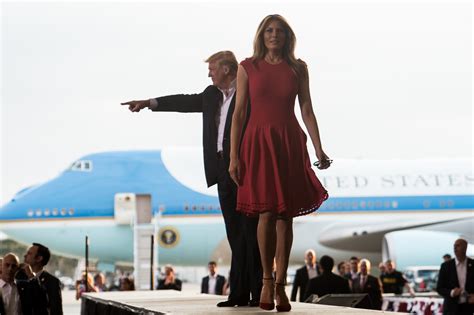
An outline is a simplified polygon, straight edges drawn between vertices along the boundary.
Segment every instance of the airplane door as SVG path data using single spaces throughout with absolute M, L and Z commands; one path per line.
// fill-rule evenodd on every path
M 136 214 L 136 223 L 150 223 L 152 218 L 151 203 L 151 194 L 120 193 L 116 193 L 114 199 L 114 217 L 116 224 L 123 225 L 129 225 L 133 224 L 134 218 Z

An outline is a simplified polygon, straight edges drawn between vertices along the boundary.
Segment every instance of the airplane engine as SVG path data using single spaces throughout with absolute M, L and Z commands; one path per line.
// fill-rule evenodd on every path
M 447 253 L 453 255 L 453 245 L 456 239 L 463 237 L 458 233 L 453 233 L 436 231 L 420 230 L 403 230 L 385 234 L 382 245 L 382 257 L 384 262 L 388 259 L 394 261 L 397 269 L 402 271 L 405 267 L 412 266 L 439 266 L 443 261 L 442 256 Z M 468 256 L 470 252 L 468 246 Z

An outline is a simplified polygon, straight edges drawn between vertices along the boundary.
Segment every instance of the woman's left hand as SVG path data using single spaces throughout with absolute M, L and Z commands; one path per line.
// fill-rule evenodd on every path
M 319 169 L 327 169 L 331 165 L 330 158 L 326 155 L 324 151 L 320 150 L 322 151 L 316 153 L 319 163 Z

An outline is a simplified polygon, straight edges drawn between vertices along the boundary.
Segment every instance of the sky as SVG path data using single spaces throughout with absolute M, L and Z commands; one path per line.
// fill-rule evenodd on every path
M 254 1 L 250 2 L 150 1 L 136 3 L 123 1 L 55 2 L 24 2 L 2 1 L 1 6 L 1 52 L 0 205 L 6 202 L 20 189 L 55 177 L 75 160 L 90 153 L 117 150 L 156 149 L 172 146 L 199 146 L 201 142 L 201 118 L 200 114 L 154 113 L 147 110 L 132 114 L 120 102 L 174 94 L 201 93 L 210 82 L 204 60 L 216 51 L 233 50 L 239 61 L 251 56 L 253 38 L 259 23 L 268 14 L 280 13 L 288 20 L 297 36 L 296 56 L 308 62 L 312 98 L 325 152 L 333 159 L 384 159 L 473 158 L 472 69 L 472 5 L 470 1 Z

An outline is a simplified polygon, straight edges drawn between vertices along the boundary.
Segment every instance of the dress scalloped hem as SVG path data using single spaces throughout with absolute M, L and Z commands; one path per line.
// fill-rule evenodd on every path
M 243 213 L 248 216 L 257 216 L 262 213 L 269 212 L 277 212 L 278 216 L 285 217 L 294 217 L 306 215 L 315 212 L 319 209 L 323 202 L 329 198 L 328 192 L 326 191 L 320 200 L 316 202 L 311 206 L 301 208 L 296 210 L 296 211 L 288 209 L 285 204 L 271 205 L 267 204 L 251 204 L 237 203 L 237 211 Z

